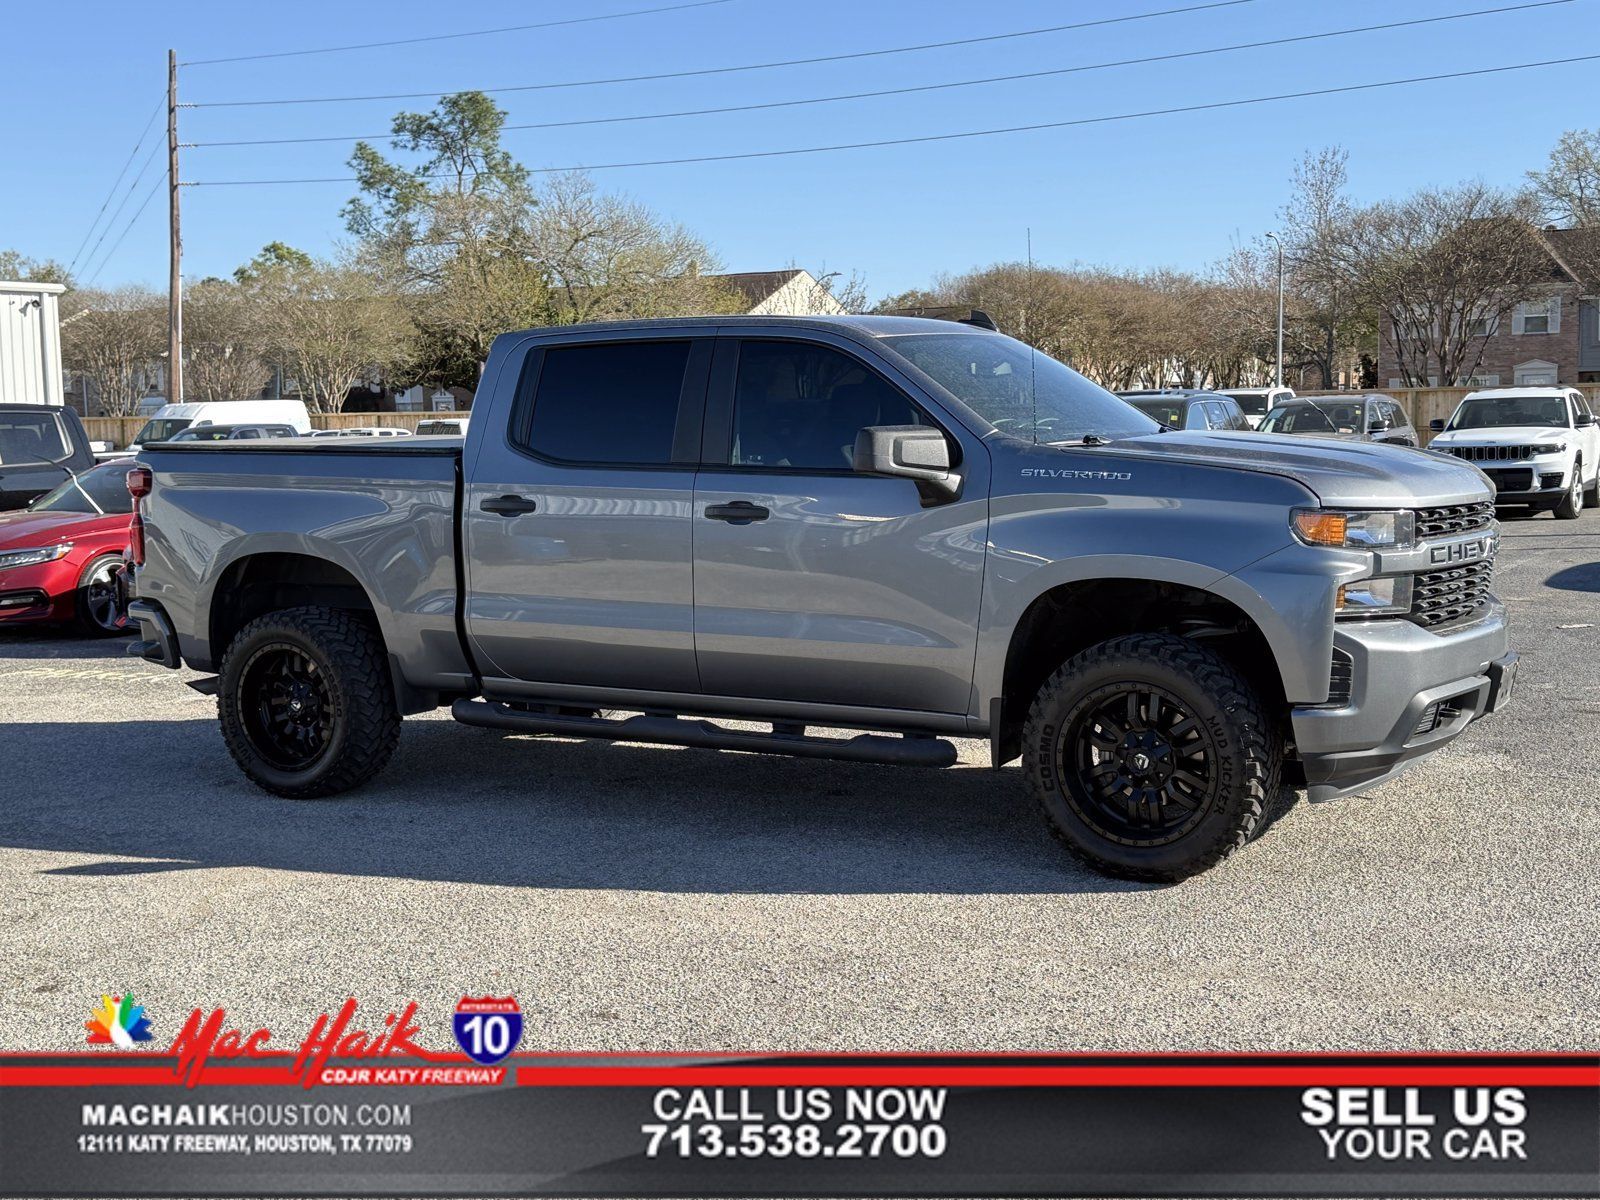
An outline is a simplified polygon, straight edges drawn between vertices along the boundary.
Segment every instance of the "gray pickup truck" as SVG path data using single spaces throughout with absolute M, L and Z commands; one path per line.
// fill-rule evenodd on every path
M 403 715 L 449 704 L 457 721 L 493 729 L 933 767 L 957 761 L 950 737 L 988 737 L 995 766 L 1017 760 L 1050 827 L 1074 854 L 1110 874 L 1175 881 L 1211 866 L 1249 839 L 1284 780 L 1322 800 L 1369 787 L 1448 742 L 1508 699 L 1516 664 L 1490 583 L 1497 538 L 1490 486 L 1476 467 L 1419 451 L 1244 433 L 1165 433 L 1157 423 L 1058 362 L 998 333 L 949 321 L 854 317 L 672 320 L 545 329 L 501 336 L 489 357 L 466 438 L 149 445 L 129 477 L 139 503 L 131 611 L 146 659 L 212 674 L 226 745 L 251 780 L 288 798 L 326 797 L 371 779 L 392 755 Z

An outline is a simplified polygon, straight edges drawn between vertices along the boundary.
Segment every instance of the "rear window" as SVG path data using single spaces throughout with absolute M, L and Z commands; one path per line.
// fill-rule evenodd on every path
M 1268 412 L 1267 397 L 1259 393 L 1230 393 L 1225 393 L 1236 402 L 1244 413 L 1254 416 L 1260 416 Z
M 70 456 L 71 450 L 59 418 L 53 413 L 25 412 L 0 412 L 0 465 L 16 465 L 28 463 L 59 462 Z
M 664 465 L 672 463 L 680 397 L 690 350 L 689 341 L 611 343 L 558 347 L 543 352 L 542 363 L 529 363 L 537 374 L 530 421 L 520 419 L 517 426 L 527 432 L 518 439 L 540 456 L 571 462 L 616 465 Z
M 190 426 L 192 422 L 186 418 L 168 418 L 164 419 L 154 419 L 146 423 L 133 440 L 141 445 L 153 442 L 167 440 Z
M 1184 405 L 1181 401 L 1137 399 L 1132 399 L 1128 402 L 1142 412 L 1172 429 L 1182 429 L 1184 425 Z
M 101 465 L 69 479 L 51 492 L 35 501 L 30 507 L 31 511 L 48 511 L 111 514 L 125 514 L 131 512 L 132 498 L 126 483 L 130 459 Z

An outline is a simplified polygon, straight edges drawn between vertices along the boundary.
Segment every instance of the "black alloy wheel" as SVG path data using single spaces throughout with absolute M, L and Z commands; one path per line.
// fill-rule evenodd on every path
M 252 747 L 272 766 L 285 771 L 301 771 L 315 763 L 326 751 L 332 737 L 335 709 L 325 676 L 303 649 L 290 643 L 278 642 L 259 647 L 245 665 L 241 681 L 241 717 Z
M 1181 838 L 1206 814 L 1215 789 L 1218 755 L 1204 724 L 1174 694 L 1152 684 L 1128 682 L 1100 687 L 1080 701 L 1059 742 L 1060 770 L 1070 805 L 1083 821 L 1107 838 L 1130 845 L 1155 846 Z

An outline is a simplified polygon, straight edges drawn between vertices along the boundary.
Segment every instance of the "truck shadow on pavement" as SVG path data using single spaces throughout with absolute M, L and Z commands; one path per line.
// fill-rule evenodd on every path
M 511 886 L 701 893 L 810 894 L 866 893 L 1013 894 L 1144 891 L 1150 886 L 1107 879 L 1082 868 L 1049 837 L 1014 768 L 922 770 L 500 735 L 439 720 L 407 721 L 400 750 L 386 772 L 363 789 L 328 801 L 297 802 L 266 795 L 243 778 L 228 758 L 213 720 L 97 723 L 16 723 L 1 727 L 15 753 L 43 766 L 18 783 L 0 816 L 0 846 L 115 858 L 48 869 L 43 874 L 70 877 L 141 874 L 235 866 Z M 61 769 L 73 762 L 94 764 L 93 772 Z M 209 718 L 211 705 L 194 697 Z
M 1591 563 L 1574 565 L 1555 572 L 1545 580 L 1545 586 L 1564 590 L 1600 593 L 1600 561 Z

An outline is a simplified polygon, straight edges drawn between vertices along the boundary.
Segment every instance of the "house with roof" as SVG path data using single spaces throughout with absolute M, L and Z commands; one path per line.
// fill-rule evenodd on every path
M 1550 281 L 1543 293 L 1517 304 L 1506 319 L 1486 316 L 1471 335 L 1484 337 L 1482 353 L 1470 376 L 1458 382 L 1474 387 L 1571 385 L 1600 382 L 1600 280 L 1586 279 L 1578 264 L 1588 261 L 1583 242 L 1595 236 L 1591 231 L 1546 227 L 1538 235 L 1551 260 Z M 1377 375 L 1391 387 L 1405 387 L 1392 326 L 1386 317 L 1381 326 Z
M 807 270 L 792 268 L 788 270 L 713 275 L 708 277 L 744 297 L 748 307 L 744 310 L 747 315 L 796 316 L 840 315 L 847 312 L 825 285 Z

